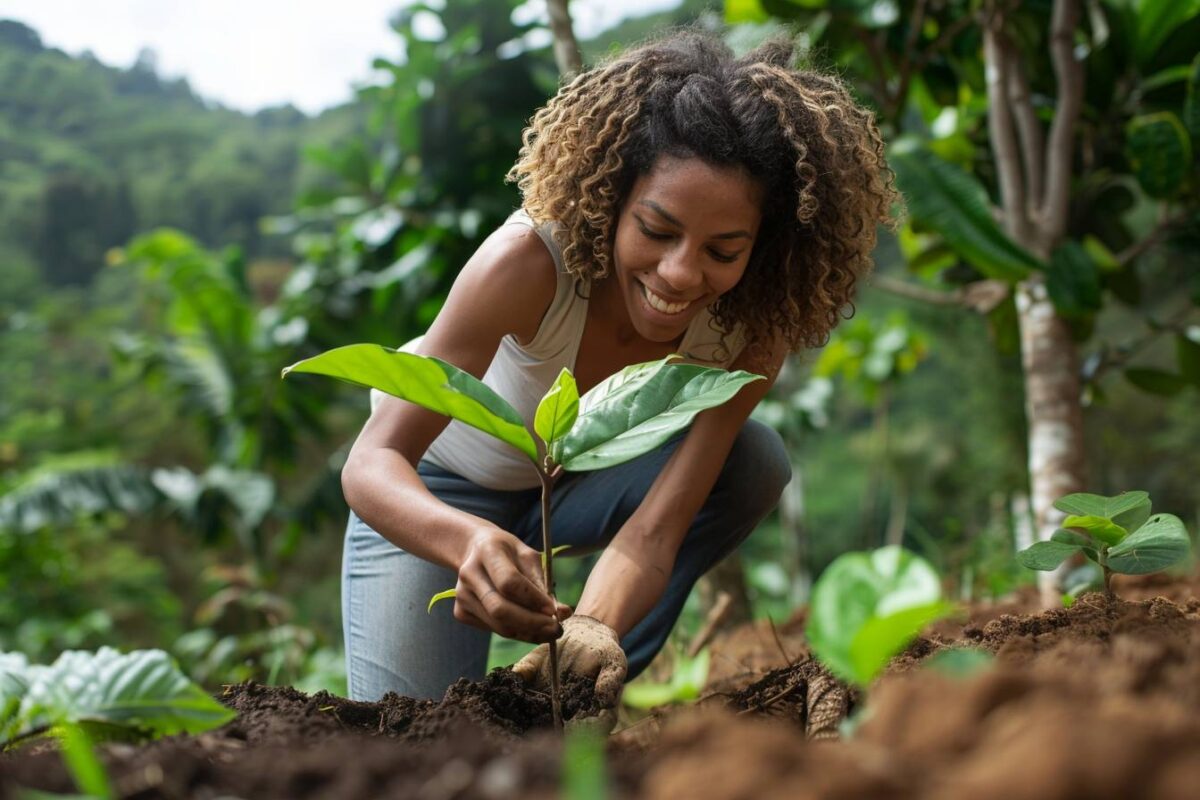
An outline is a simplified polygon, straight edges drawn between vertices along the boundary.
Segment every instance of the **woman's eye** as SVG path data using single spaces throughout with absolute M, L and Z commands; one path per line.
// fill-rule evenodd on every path
M 650 239 L 658 241 L 666 240 L 672 237 L 670 233 L 662 233 L 656 232 L 644 227 L 641 227 L 641 232 Z
M 716 260 L 723 263 L 731 263 L 735 261 L 739 258 L 740 254 L 728 255 L 714 250 L 710 250 L 710 255 Z

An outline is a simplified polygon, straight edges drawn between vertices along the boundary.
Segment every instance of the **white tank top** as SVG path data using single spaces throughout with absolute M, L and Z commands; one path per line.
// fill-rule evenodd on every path
M 504 336 L 482 380 L 516 409 L 532 434 L 536 407 L 563 367 L 573 370 L 586 320 L 588 285 L 576 292 L 576 278 L 564 270 L 561 251 L 552 234 L 552 224 L 536 226 L 523 210 L 517 210 L 504 223 L 529 225 L 539 235 L 553 258 L 558 278 L 555 294 L 532 341 L 523 346 L 511 335 Z M 429 447 L 424 458 L 483 487 L 500 490 L 522 490 L 541 486 L 535 468 L 528 458 L 511 446 L 453 419 Z M 723 337 L 708 309 L 704 309 L 692 320 L 678 350 L 689 361 L 727 369 L 746 343 L 742 325 Z M 400 349 L 412 351 L 421 340 L 419 336 Z M 372 410 L 383 393 L 371 390 Z

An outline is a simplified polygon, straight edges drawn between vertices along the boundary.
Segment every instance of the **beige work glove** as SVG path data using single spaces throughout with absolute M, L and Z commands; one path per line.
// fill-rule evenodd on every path
M 627 671 L 626 657 L 614 630 L 595 618 L 575 615 L 562 622 L 563 634 L 557 641 L 560 676 L 567 672 L 595 680 L 595 696 L 605 710 L 595 717 L 584 720 L 569 720 L 567 726 L 573 728 L 585 727 L 597 729 L 606 734 L 612 730 L 616 722 L 616 709 Z M 531 683 L 548 692 L 550 685 L 550 669 L 549 646 L 543 643 L 513 666 L 513 671 L 527 683 Z

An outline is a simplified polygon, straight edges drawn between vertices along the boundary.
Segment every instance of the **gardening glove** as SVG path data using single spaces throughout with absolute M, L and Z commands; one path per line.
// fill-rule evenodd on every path
M 627 662 L 618 637 L 613 629 L 593 617 L 575 615 L 562 622 L 563 634 L 558 640 L 559 675 L 569 672 L 595 680 L 595 697 L 604 709 L 600 714 L 586 719 L 568 721 L 568 728 L 588 727 L 608 734 L 616 724 L 616 709 L 627 671 Z M 527 683 L 535 683 L 548 691 L 550 684 L 549 645 L 541 645 L 514 665 L 513 671 Z

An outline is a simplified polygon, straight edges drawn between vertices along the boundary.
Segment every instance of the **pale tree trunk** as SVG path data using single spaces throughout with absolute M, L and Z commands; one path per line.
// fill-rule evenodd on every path
M 546 0 L 551 29 L 554 43 L 553 48 L 557 67 L 565 83 L 582 70 L 582 57 L 574 34 L 568 7 L 569 0 Z
M 1011 238 L 1044 261 L 1064 239 L 1069 209 L 1074 137 L 1082 101 L 1083 71 L 1074 54 L 1073 39 L 1079 16 L 1079 0 L 1054 0 L 1049 44 L 1057 87 L 1056 112 L 1047 138 L 1031 103 L 1028 81 L 1019 55 L 1004 29 L 1004 11 L 993 7 L 984 28 L 985 66 L 989 107 L 989 132 L 1001 189 L 1004 228 Z M 1048 298 L 1042 274 L 1034 275 L 1018 284 L 1016 294 L 1025 385 L 1031 498 L 1037 539 L 1048 539 L 1063 517 L 1051 504 L 1060 496 L 1086 488 L 1084 440 L 1079 375 L 1079 356 L 1069 329 Z M 1059 574 L 1039 573 L 1043 603 L 1057 602 Z

